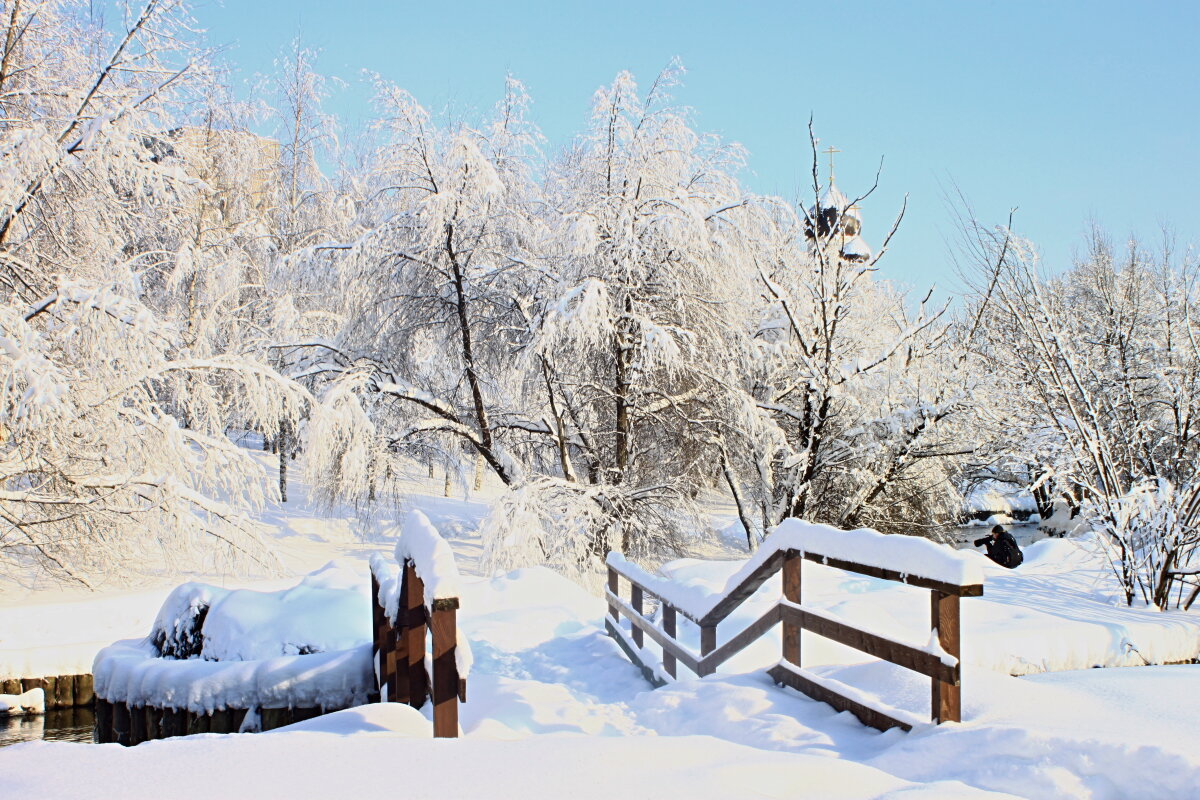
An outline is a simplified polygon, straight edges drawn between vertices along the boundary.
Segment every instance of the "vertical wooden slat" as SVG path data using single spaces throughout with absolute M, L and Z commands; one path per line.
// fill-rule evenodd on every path
M 664 603 L 662 607 L 663 613 L 663 631 L 672 639 L 676 639 L 677 629 L 677 624 L 676 609 L 668 604 Z M 664 670 L 672 677 L 677 677 L 676 672 L 676 658 L 664 649 L 663 658 L 663 662 Z
M 80 674 L 75 677 L 75 702 L 77 706 L 91 706 L 95 700 L 94 691 L 94 677 L 90 674 Z
M 617 572 L 610 566 L 607 571 L 607 586 L 609 591 L 615 596 L 619 596 L 619 577 Z M 615 622 L 619 624 L 620 620 L 619 611 L 616 605 L 608 603 L 608 616 Z
M 384 684 L 384 661 L 382 645 L 384 636 L 383 621 L 384 612 L 379 603 L 379 581 L 372 570 L 371 577 L 372 633 L 372 661 L 376 679 L 375 688 L 377 693 Z
M 703 625 L 700 629 L 700 654 L 702 658 L 712 652 L 716 649 L 716 639 L 717 629 L 716 625 Z M 700 678 L 715 671 L 715 668 L 701 669 Z
M 73 708 L 77 705 L 75 695 L 75 686 L 76 680 L 74 675 L 61 675 L 56 677 L 54 682 L 55 692 L 55 706 L 60 709 Z
M 631 584 L 631 605 L 635 612 L 640 615 L 644 615 L 644 595 L 642 587 L 635 583 Z M 639 647 L 644 647 L 644 633 L 642 629 L 636 625 L 632 625 L 632 635 L 634 643 Z M 610 586 L 614 583 L 615 573 L 610 572 Z
M 113 741 L 119 744 L 126 746 L 130 744 L 130 713 L 129 708 L 125 702 L 116 702 L 112 704 L 113 708 Z
M 381 652 L 382 673 L 381 694 L 386 688 L 387 702 L 407 703 L 409 698 L 407 669 L 400 667 L 407 664 L 407 640 L 402 618 L 396 627 L 386 621 Z
M 147 740 L 146 721 L 147 719 L 144 706 L 128 706 L 129 727 L 128 744 L 135 745 Z
M 409 657 L 408 651 L 409 641 L 407 628 L 409 620 L 410 595 L 413 590 L 407 566 L 402 566 L 396 620 L 388 620 L 390 637 L 385 641 L 384 658 L 387 664 L 385 671 L 389 702 L 409 703 L 411 696 L 408 667 Z
M 98 744 L 115 742 L 113 728 L 113 705 L 103 698 L 95 698 L 95 715 L 93 741 Z
M 406 640 L 406 648 L 407 664 L 398 664 L 399 669 L 406 670 L 408 681 L 408 704 L 415 708 L 421 708 L 428 698 L 428 688 L 429 680 L 425 664 L 425 648 L 427 623 L 424 602 L 424 592 L 423 581 L 417 574 L 412 562 L 406 562 L 404 581 L 408 585 L 405 628 L 401 633 Z
M 801 582 L 803 558 L 798 551 L 788 550 L 785 554 L 782 567 L 783 596 L 788 602 L 801 604 Z M 798 667 L 801 666 L 801 627 L 785 618 L 783 624 L 783 640 L 782 655 L 784 660 Z
M 949 595 L 932 589 L 931 594 L 931 628 L 937 631 L 939 642 L 943 650 L 961 661 L 960 644 L 960 598 L 956 595 Z M 961 686 L 932 678 L 931 707 L 931 714 L 935 723 L 951 721 L 956 722 L 961 721 Z
M 458 711 L 459 679 L 456 658 L 456 643 L 457 639 L 456 616 L 457 600 L 437 599 L 431 615 L 432 653 L 433 670 L 432 683 L 433 717 L 434 737 L 439 738 L 456 738 L 458 733 Z

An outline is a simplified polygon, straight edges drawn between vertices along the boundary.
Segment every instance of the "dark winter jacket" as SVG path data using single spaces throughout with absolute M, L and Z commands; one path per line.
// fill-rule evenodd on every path
M 988 557 L 1000 565 L 1011 569 L 1020 565 L 1023 561 L 1023 555 L 1013 536 L 1007 531 L 1003 531 L 994 539 L 990 535 L 974 541 L 975 547 L 986 546 Z

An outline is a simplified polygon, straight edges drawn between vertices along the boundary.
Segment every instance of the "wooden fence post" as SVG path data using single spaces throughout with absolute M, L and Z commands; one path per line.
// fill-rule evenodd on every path
M 383 611 L 380 607 L 379 598 L 379 582 L 372 569 L 371 579 L 372 629 L 372 662 L 376 680 L 376 690 L 380 692 L 382 698 L 383 677 L 384 673 L 384 659 L 382 646 L 383 642 L 383 629 L 382 625 Z
M 642 587 L 636 584 L 631 584 L 631 604 L 633 609 L 639 616 L 644 614 L 644 596 Z M 632 627 L 632 635 L 635 645 L 639 647 L 644 647 L 644 632 L 640 627 L 635 624 Z M 611 573 L 614 577 L 610 579 L 610 583 L 615 582 L 615 573 Z
M 931 589 L 931 630 L 936 630 L 941 648 L 959 660 L 959 675 L 961 675 L 960 640 L 960 599 L 958 595 L 950 595 Z M 961 681 L 957 683 L 947 683 L 935 677 L 932 679 L 931 714 L 936 724 L 949 721 L 957 722 L 961 721 Z
M 797 605 L 801 604 L 801 582 L 803 558 L 799 552 L 789 549 L 785 554 L 782 568 L 783 595 L 786 600 Z M 783 659 L 798 668 L 801 666 L 801 628 L 785 618 L 783 622 Z
M 434 737 L 439 738 L 455 738 L 458 734 L 458 711 L 459 679 L 456 658 L 457 631 L 456 626 L 456 610 L 459 604 L 457 598 L 434 599 L 430 623 L 432 638 L 433 664 L 432 687 Z
M 662 606 L 663 616 L 663 629 L 667 636 L 674 640 L 677 632 L 676 617 L 676 609 L 670 605 L 664 602 Z M 672 677 L 676 677 L 676 658 L 664 648 L 663 655 L 663 665 L 666 672 Z
M 406 601 L 401 609 L 402 623 L 400 635 L 406 643 L 399 649 L 407 655 L 403 662 L 398 663 L 398 670 L 404 671 L 407 677 L 407 697 L 405 701 L 411 706 L 418 709 L 422 707 L 428 698 L 429 679 L 425 664 L 425 648 L 427 624 L 424 602 L 424 586 L 411 561 L 407 561 L 404 566 L 403 584 L 405 589 L 401 599 Z
M 717 630 L 716 625 L 702 625 L 700 628 L 700 651 L 701 659 L 716 649 L 716 636 Z M 700 678 L 715 671 L 715 668 L 706 670 L 702 669 L 699 673 Z
M 618 573 L 610 566 L 607 570 L 607 588 L 614 596 L 618 596 Z M 619 627 L 620 619 L 618 607 L 611 602 L 608 602 L 608 615 Z

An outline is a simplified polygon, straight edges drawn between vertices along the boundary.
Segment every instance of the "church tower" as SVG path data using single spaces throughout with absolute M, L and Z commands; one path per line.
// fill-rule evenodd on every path
M 809 210 L 804 233 L 812 248 L 823 247 L 828 255 L 853 263 L 864 263 L 872 257 L 872 250 L 860 236 L 862 224 L 861 213 L 857 206 L 852 204 L 836 186 L 834 172 L 833 155 L 839 151 L 831 146 L 825 151 L 830 157 L 828 186 Z

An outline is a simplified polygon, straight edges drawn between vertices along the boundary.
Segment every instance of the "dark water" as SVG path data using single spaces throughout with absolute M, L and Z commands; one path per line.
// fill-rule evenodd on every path
M 64 710 L 50 711 L 43 715 L 6 717 L 0 716 L 0 747 L 28 741 L 40 740 L 92 742 L 94 715 L 90 707 Z

